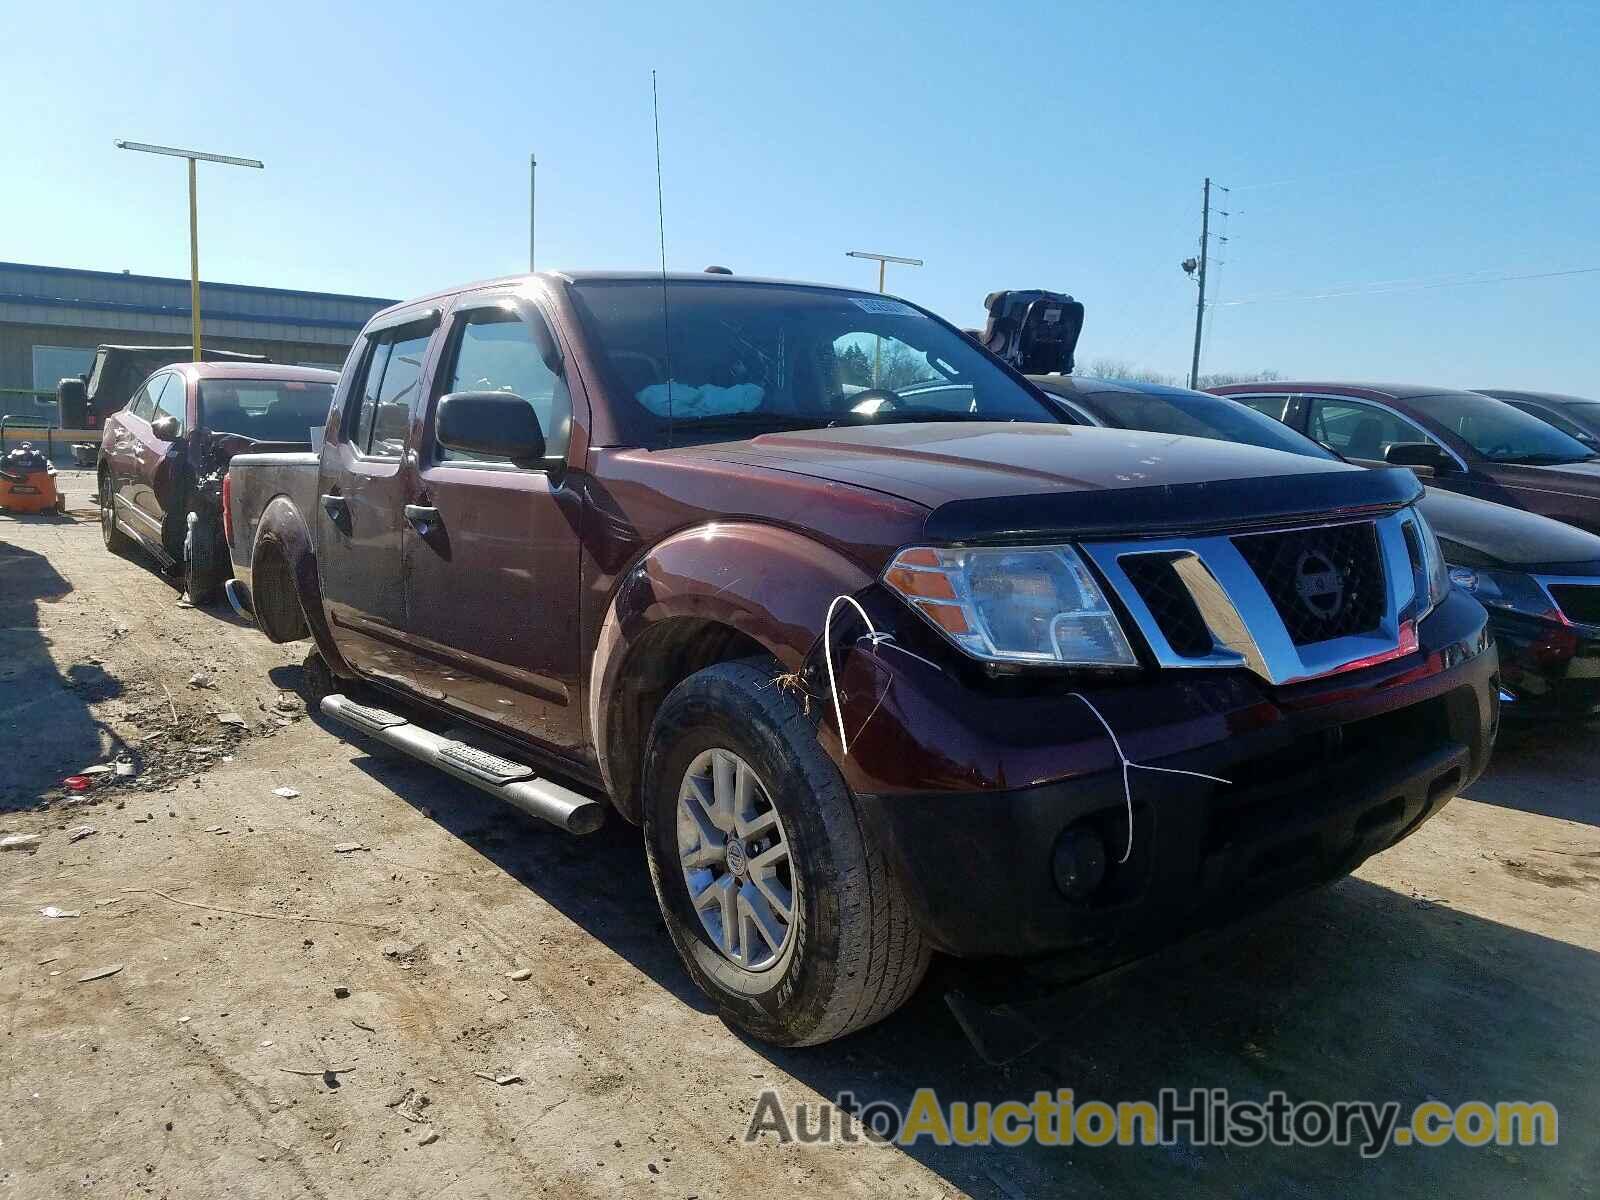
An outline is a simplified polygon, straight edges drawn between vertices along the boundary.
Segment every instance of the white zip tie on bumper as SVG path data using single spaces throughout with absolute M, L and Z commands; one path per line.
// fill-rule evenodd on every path
M 866 611 L 852 596 L 840 594 L 831 602 L 825 616 L 823 636 L 824 655 L 828 674 L 830 692 L 840 738 L 842 753 L 848 755 L 848 742 L 842 714 L 842 708 L 836 682 L 831 643 L 831 620 L 838 606 L 844 602 L 855 608 L 870 632 L 863 637 L 875 646 L 881 641 L 892 640 L 892 635 L 877 631 Z
M 889 632 L 877 630 L 863 607 L 850 595 L 840 594 L 830 604 L 824 619 L 823 646 L 831 698 L 843 753 L 847 755 L 849 751 L 832 653 L 831 622 L 837 607 L 843 602 L 854 608 L 869 630 L 856 641 L 866 641 L 875 649 L 881 645 L 915 658 L 938 671 L 941 667 L 920 655 L 899 646 Z M 1119 760 L 1123 786 L 1128 830 L 1127 842 L 1123 854 L 1117 861 L 1119 865 L 1129 861 L 1133 844 L 1134 822 L 1130 771 L 1136 770 L 1187 776 L 1225 785 L 1230 784 L 1229 780 L 1202 772 L 1146 765 L 1132 761 L 1127 757 L 1111 724 L 1092 702 L 1079 692 L 1068 694 L 1083 703 L 1103 728 Z
M 848 754 L 848 743 L 843 720 L 841 703 L 836 681 L 831 642 L 831 620 L 839 604 L 845 603 L 854 608 L 867 626 L 868 632 L 856 639 L 856 643 L 867 641 L 875 652 L 880 645 L 894 650 L 925 664 L 936 671 L 944 670 L 938 664 L 897 644 L 892 634 L 886 631 L 878 631 L 861 605 L 851 595 L 841 594 L 832 600 L 825 616 L 823 636 L 823 647 L 829 682 L 830 693 L 839 733 L 842 753 Z M 861 726 L 862 730 L 877 710 L 876 706 Z
M 1134 821 L 1130 776 L 1129 772 L 1134 769 L 1179 775 L 1184 775 L 1228 785 L 1231 781 L 1201 772 L 1144 765 L 1128 760 L 1110 723 L 1092 703 L 1080 693 L 1074 692 L 1069 695 L 1079 700 L 1088 708 L 1104 729 L 1120 762 L 1127 817 L 1128 833 L 1127 842 L 1123 855 L 1117 860 L 1118 864 L 1126 863 L 1130 859 L 1133 843 Z

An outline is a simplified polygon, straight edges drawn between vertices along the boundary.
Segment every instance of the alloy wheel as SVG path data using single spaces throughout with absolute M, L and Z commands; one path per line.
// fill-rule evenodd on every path
M 743 759 L 726 749 L 710 749 L 699 754 L 689 765 L 680 785 L 677 809 L 677 845 L 688 896 L 709 940 L 725 958 L 747 971 L 760 972 L 776 964 L 794 934 L 796 896 L 794 865 L 783 824 L 762 781 Z

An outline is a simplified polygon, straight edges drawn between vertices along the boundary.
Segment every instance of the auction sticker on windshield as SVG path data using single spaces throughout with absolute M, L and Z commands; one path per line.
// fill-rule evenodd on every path
M 850 301 L 866 312 L 880 315 L 913 316 L 921 315 L 914 308 L 900 301 L 884 298 L 851 296 Z

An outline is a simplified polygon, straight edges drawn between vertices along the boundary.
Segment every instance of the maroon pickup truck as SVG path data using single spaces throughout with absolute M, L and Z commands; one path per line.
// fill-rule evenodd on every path
M 799 1045 L 838 1037 L 889 1014 L 915 990 L 932 954 L 1070 957 L 1091 969 L 1131 958 L 1342 874 L 1415 830 L 1484 769 L 1497 723 L 1496 660 L 1479 603 L 1450 585 L 1413 476 L 1240 444 L 1067 425 L 1024 377 L 927 311 L 888 296 L 720 275 L 543 274 L 457 288 L 379 313 L 356 342 L 337 387 L 320 454 L 238 454 L 228 472 L 234 602 L 276 642 L 312 637 L 328 716 L 572 832 L 595 829 L 608 807 L 643 827 L 646 856 L 667 928 L 691 975 L 732 1021 L 766 1040 Z

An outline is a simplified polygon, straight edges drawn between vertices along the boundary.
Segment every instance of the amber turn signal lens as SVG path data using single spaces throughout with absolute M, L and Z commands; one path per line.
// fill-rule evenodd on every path
M 953 583 L 947 575 L 941 572 L 916 570 L 896 565 L 884 575 L 887 582 L 904 596 L 953 601 L 957 599 Z
M 953 635 L 960 635 L 970 633 L 971 629 L 963 611 L 959 606 L 952 604 L 922 603 L 917 606 L 921 611 L 946 632 Z

